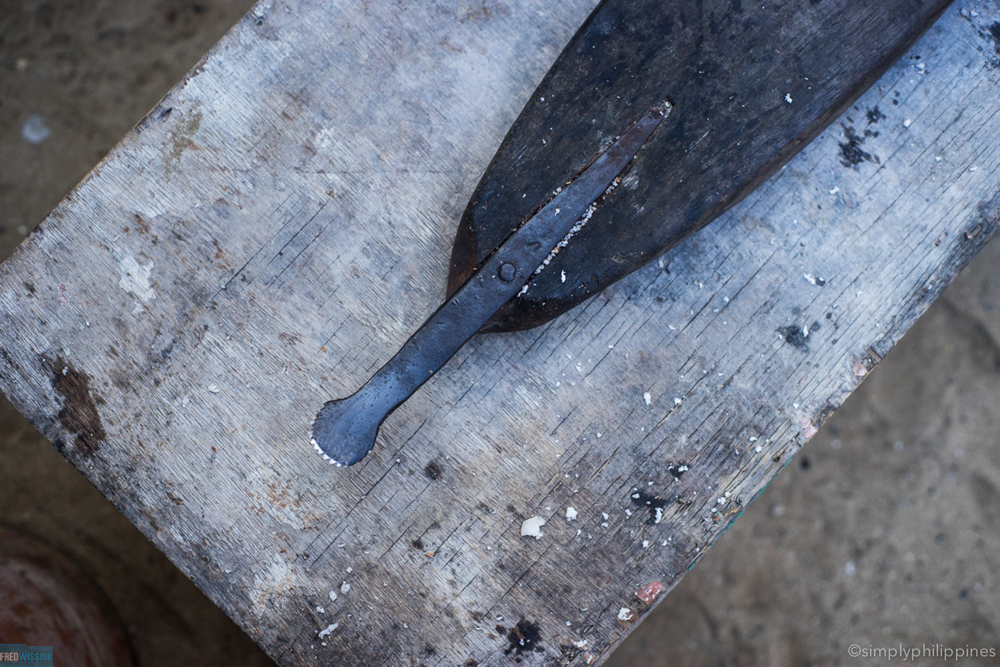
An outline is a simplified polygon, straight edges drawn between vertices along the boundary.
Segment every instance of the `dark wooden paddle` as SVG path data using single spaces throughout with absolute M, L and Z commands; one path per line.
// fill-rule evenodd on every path
M 482 331 L 523 330 L 549 321 L 655 258 L 720 215 L 765 181 L 835 119 L 894 63 L 949 5 L 951 0 L 808 0 L 773 2 L 738 0 L 605 0 L 595 10 L 560 55 L 508 133 L 474 193 L 461 220 L 452 253 L 448 290 L 451 295 L 507 237 L 645 109 L 666 99 L 674 108 L 670 118 L 633 167 L 623 186 L 545 269 L 532 278 L 525 293 L 503 306 Z
M 828 0 L 777 3 L 730 0 L 606 0 L 598 6 L 558 58 L 507 135 L 467 206 L 453 248 L 447 300 L 376 375 L 351 397 L 326 403 L 313 424 L 313 443 L 321 454 L 338 465 L 357 463 L 373 447 L 381 422 L 441 367 L 475 332 L 520 330 L 546 322 L 650 261 L 727 210 L 780 168 L 874 82 L 950 4 L 950 0 L 881 0 L 875 3 Z

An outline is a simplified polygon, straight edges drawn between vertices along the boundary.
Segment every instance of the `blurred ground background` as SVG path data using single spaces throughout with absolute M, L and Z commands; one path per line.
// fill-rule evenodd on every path
M 853 665 L 877 662 L 848 656 L 849 646 L 940 645 L 1000 648 L 1000 240 L 996 240 L 980 255 L 737 523 L 611 657 L 609 666 Z M 6 255 L 252 4 L 245 0 L 0 0 L 0 259 Z M 0 522 L 39 536 L 71 557 L 106 592 L 125 623 L 141 667 L 273 664 L 0 396 Z M 997 658 L 961 662 L 965 665 L 1000 664 Z

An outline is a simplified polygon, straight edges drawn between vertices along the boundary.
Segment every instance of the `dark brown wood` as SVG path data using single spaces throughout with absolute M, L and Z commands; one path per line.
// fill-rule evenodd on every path
M 674 108 L 664 127 L 637 160 L 623 186 L 530 283 L 527 291 L 504 306 L 483 331 L 503 331 L 535 327 L 568 310 L 658 256 L 738 202 L 796 154 L 878 78 L 948 6 L 952 0 L 905 0 L 760 3 L 735 0 L 689 0 L 666 3 L 661 0 L 604 0 L 563 51 L 510 130 L 466 208 L 455 239 L 448 290 L 452 294 L 499 244 L 649 107 L 668 99 Z

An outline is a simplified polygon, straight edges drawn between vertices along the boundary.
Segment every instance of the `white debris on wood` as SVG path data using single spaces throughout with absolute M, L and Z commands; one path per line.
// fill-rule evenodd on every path
M 651 405 L 652 399 L 650 392 L 645 392 L 643 395 L 643 399 L 645 403 L 647 406 Z
M 337 591 L 333 590 L 332 589 L 329 593 L 329 597 L 331 601 L 336 601 L 338 597 Z
M 342 594 L 347 594 L 350 590 L 352 585 L 345 581 L 344 581 L 341 586 L 340 591 Z
M 790 93 L 786 93 L 784 99 L 786 103 L 791 104 L 793 103 L 793 99 Z
M 576 509 L 571 506 L 566 508 L 565 515 L 567 521 L 573 521 L 577 519 L 578 513 Z
M 131 256 L 124 256 L 119 259 L 118 269 L 120 274 L 119 281 L 119 287 L 136 297 L 144 303 L 156 298 L 155 292 L 150 282 L 151 272 L 154 267 L 153 261 L 143 265 Z
M 812 275 L 812 274 L 807 273 L 803 274 L 803 278 L 812 284 L 821 286 L 825 284 L 825 280 L 821 278 Z
M 634 613 L 630 609 L 626 607 L 621 607 L 618 613 L 617 618 L 622 621 L 631 621 L 634 617 Z
M 533 537 L 540 540 L 543 535 L 540 529 L 547 522 L 543 517 L 535 516 L 523 521 L 520 530 L 520 536 Z
M 319 639 L 323 639 L 331 634 L 339 627 L 339 623 L 333 623 L 328 626 L 324 629 L 319 631 L 318 634 Z

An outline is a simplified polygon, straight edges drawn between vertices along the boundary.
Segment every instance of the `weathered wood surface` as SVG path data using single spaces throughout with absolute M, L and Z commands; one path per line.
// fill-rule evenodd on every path
M 309 447 L 309 422 L 324 400 L 350 392 L 384 362 L 442 299 L 451 237 L 463 206 L 504 133 L 560 48 L 592 7 L 592 1 L 390 4 L 292 1 L 260 3 L 0 268 L 0 384 L 16 406 L 143 531 L 283 665 L 585 664 L 601 659 L 648 607 L 635 595 L 655 581 L 671 586 L 841 402 L 995 230 L 1000 216 L 997 106 L 1000 10 L 979 0 L 956 6 L 846 116 L 746 201 L 666 256 L 540 330 L 478 337 L 386 423 L 374 453 L 353 469 L 332 469 Z M 522 519 L 546 518 L 539 540 L 518 536 Z M 632 501 L 636 490 L 662 498 L 659 514 Z M 320 641 L 317 631 L 340 624 Z

